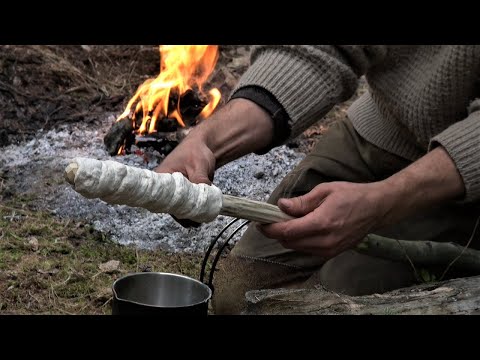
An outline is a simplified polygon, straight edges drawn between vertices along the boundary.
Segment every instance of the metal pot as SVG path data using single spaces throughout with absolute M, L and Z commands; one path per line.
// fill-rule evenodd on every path
M 150 272 L 135 273 L 127 275 L 114 282 L 113 287 L 112 315 L 208 315 L 208 302 L 212 296 L 214 290 L 213 283 L 213 277 L 216 266 L 221 254 L 229 242 L 236 233 L 250 222 L 246 221 L 235 229 L 227 238 L 216 254 L 210 271 L 208 285 L 204 281 L 208 259 L 216 243 L 227 230 L 240 219 L 234 219 L 213 239 L 204 257 L 200 274 L 200 281 L 181 275 L 168 273 Z
M 208 302 L 212 295 L 212 291 L 208 286 L 199 281 L 186 276 L 167 273 L 143 272 L 145 273 L 134 273 L 123 277 L 114 282 L 113 287 L 113 292 L 112 315 L 208 315 Z

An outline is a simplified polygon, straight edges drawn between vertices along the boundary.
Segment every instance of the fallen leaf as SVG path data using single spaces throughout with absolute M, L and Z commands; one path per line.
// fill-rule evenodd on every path
M 241 56 L 248 57 L 250 54 L 250 50 L 245 47 L 238 47 L 237 49 L 237 53 Z
M 248 67 L 249 63 L 249 61 L 248 57 L 239 57 L 232 59 L 232 61 L 226 65 L 229 68 L 235 69 Z
M 224 73 L 225 78 L 224 82 L 228 85 L 229 88 L 233 89 L 237 83 L 238 81 L 236 77 L 229 71 L 226 69 L 222 69 L 223 75 Z
M 323 135 L 328 129 L 329 128 L 323 125 L 319 125 L 305 130 L 303 134 L 307 137 L 309 137 L 317 135 Z
M 120 261 L 116 260 L 111 260 L 107 262 L 100 264 L 99 267 L 100 270 L 105 273 L 112 273 L 118 271 L 119 265 L 120 265 Z

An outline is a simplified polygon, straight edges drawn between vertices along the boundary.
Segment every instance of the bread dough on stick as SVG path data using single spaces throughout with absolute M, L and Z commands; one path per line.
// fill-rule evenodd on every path
M 211 222 L 218 216 L 222 207 L 223 196 L 221 190 L 214 185 L 200 184 L 193 184 L 180 173 L 169 174 L 165 173 L 158 173 L 148 170 L 125 165 L 111 160 L 102 161 L 94 159 L 78 157 L 74 159 L 66 169 L 65 176 L 77 192 L 89 199 L 98 198 L 110 204 L 119 204 L 143 208 L 156 213 L 169 213 L 180 219 L 188 219 L 199 222 Z

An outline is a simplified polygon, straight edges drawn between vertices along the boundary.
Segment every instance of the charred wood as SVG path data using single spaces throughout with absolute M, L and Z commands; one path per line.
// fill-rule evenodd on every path
M 134 139 L 132 120 L 126 118 L 119 121 L 115 122 L 108 132 L 104 138 L 104 143 L 106 147 L 108 153 L 112 156 L 117 155 L 122 145 L 132 144 Z

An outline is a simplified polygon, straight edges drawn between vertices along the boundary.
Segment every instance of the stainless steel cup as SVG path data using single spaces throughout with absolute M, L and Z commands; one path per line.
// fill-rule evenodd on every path
M 208 302 L 212 295 L 211 289 L 206 285 L 199 281 L 186 276 L 168 273 L 148 272 L 142 273 L 135 273 L 127 275 L 115 281 L 113 285 L 113 292 L 112 315 L 208 315 Z

